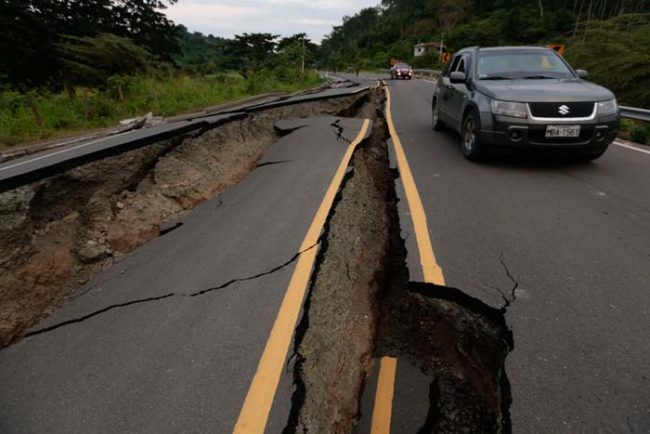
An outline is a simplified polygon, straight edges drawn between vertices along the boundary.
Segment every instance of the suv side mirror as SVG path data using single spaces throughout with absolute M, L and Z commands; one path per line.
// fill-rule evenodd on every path
M 450 74 L 450 82 L 454 84 L 458 84 L 465 83 L 467 79 L 466 74 L 462 72 L 456 71 L 455 71 Z
M 576 72 L 579 78 L 584 79 L 585 79 L 588 77 L 588 73 L 586 70 L 582 69 L 577 69 Z

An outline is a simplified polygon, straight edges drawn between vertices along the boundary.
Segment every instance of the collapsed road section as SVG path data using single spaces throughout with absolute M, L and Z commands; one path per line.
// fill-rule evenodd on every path
M 71 299 L 29 331 L 24 339 L 0 351 L 0 432 L 171 432 L 182 430 L 197 432 L 231 432 L 289 287 L 294 287 L 294 274 L 301 270 L 306 289 L 313 259 L 323 240 L 322 227 L 345 173 L 352 150 L 370 132 L 369 120 L 318 115 L 301 128 L 287 132 L 268 147 L 251 172 L 242 181 L 197 206 L 178 220 L 181 225 L 145 244 L 91 280 L 77 297 Z M 284 370 L 284 359 L 274 358 L 280 376 L 274 415 L 269 419 L 270 432 L 280 432 L 288 417 L 291 400 L 291 373 Z M 295 321 L 286 328 L 286 349 L 290 347 Z M 299 295 L 292 300 L 298 316 L 303 299 Z
M 375 423 L 378 360 L 388 357 L 414 369 L 423 392 L 392 403 L 393 422 L 383 417 L 382 432 L 454 433 L 458 432 L 509 433 L 510 388 L 504 366 L 513 341 L 502 310 L 492 308 L 456 289 L 411 281 L 398 208 L 399 171 L 390 169 L 383 89 L 378 88 L 368 94 L 267 109 L 198 134 L 185 135 L 85 165 L 3 194 L 2 245 L 11 261 L 3 263 L 3 307 L 6 344 L 15 340 L 67 294 L 69 302 L 45 319 L 19 343 L 0 351 L 0 400 L 0 432 L 106 432 L 112 430 L 166 432 L 172 428 L 224 432 L 253 423 L 263 432 L 308 433 L 367 433 Z M 279 368 L 270 401 L 265 387 L 266 410 L 253 404 L 251 413 L 241 418 L 256 381 L 268 379 L 262 362 L 298 266 L 305 255 L 314 255 L 313 271 L 305 273 L 306 296 L 297 298 L 296 322 L 289 321 L 288 353 L 270 351 L 270 357 Z M 318 235 L 309 246 L 300 243 L 338 163 L 342 181 Z M 80 284 L 101 269 L 105 270 L 85 286 Z M 396 376 L 394 387 L 400 389 L 403 378 Z
M 237 184 L 253 169 L 264 152 L 276 140 L 275 121 L 287 118 L 345 114 L 362 102 L 368 93 L 363 88 L 307 97 L 262 107 L 256 106 L 244 117 L 242 113 L 218 115 L 182 122 L 174 128 L 164 125 L 153 131 L 136 131 L 128 135 L 135 140 L 130 142 L 121 136 L 84 148 L 53 151 L 4 164 L 7 185 L 48 175 L 45 179 L 0 193 L 0 345 L 6 345 L 18 338 L 66 295 L 75 295 L 70 289 L 79 287 L 95 274 L 137 247 L 174 227 L 174 220 L 183 212 Z M 65 167 L 62 173 L 50 174 Z M 116 155 L 106 157 L 108 151 Z

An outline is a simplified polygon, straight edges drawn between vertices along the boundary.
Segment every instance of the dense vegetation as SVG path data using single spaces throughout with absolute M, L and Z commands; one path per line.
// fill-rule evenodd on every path
M 266 33 L 240 34 L 231 40 L 193 32 L 168 20 L 162 10 L 178 0 L 0 0 L 0 146 L 59 135 L 82 129 L 111 125 L 121 118 L 137 116 L 151 111 L 159 115 L 167 115 L 269 90 L 291 90 L 313 85 L 318 81 L 313 68 L 344 69 L 351 67 L 362 69 L 386 68 L 390 58 L 398 58 L 424 68 L 439 68 L 438 57 L 435 53 L 413 59 L 413 44 L 443 39 L 451 51 L 471 45 L 563 43 L 567 45 L 566 56 L 574 66 L 589 69 L 592 79 L 614 90 L 622 103 L 650 108 L 650 0 L 382 0 L 379 6 L 362 10 L 334 28 L 318 48 L 303 33 L 284 38 Z
M 120 100 L 115 87 L 105 91 L 95 88 L 82 88 L 77 91 L 77 96 L 73 98 L 64 93 L 30 92 L 25 95 L 15 91 L 0 92 L 0 145 L 9 145 L 36 139 L 58 137 L 86 129 L 115 126 L 119 120 L 143 115 L 151 111 L 157 115 L 167 116 L 200 109 L 247 96 L 274 91 L 294 92 L 303 88 L 318 85 L 320 78 L 312 72 L 305 74 L 304 79 L 291 81 L 281 80 L 274 74 L 266 71 L 247 79 L 236 73 L 213 74 L 202 76 L 195 76 L 184 74 L 173 74 L 166 78 L 138 76 L 122 78 L 121 82 L 127 96 Z M 39 122 L 35 121 L 32 104 L 38 114 Z
M 0 142 L 0 146 L 56 136 L 84 129 L 113 125 L 120 119 L 143 115 L 150 111 L 157 115 L 168 115 L 212 105 L 249 95 L 270 91 L 291 91 L 315 85 L 320 80 L 313 70 L 317 47 L 303 34 L 282 38 L 269 34 L 241 34 L 231 40 L 190 32 L 184 27 L 170 22 L 161 10 L 177 0 L 0 0 Z
M 440 41 L 444 34 L 445 45 L 452 51 L 471 45 L 537 44 L 562 43 L 567 45 L 567 57 L 575 66 L 589 69 L 592 79 L 609 87 L 616 92 L 620 100 L 630 105 L 650 107 L 650 1 L 643 0 L 382 0 L 381 6 L 362 10 L 353 16 L 344 18 L 342 25 L 335 27 L 322 44 L 322 67 L 341 69 L 350 66 L 369 69 L 386 68 L 390 58 L 397 58 L 422 68 L 440 68 L 436 54 L 413 58 L 413 45 L 421 42 Z

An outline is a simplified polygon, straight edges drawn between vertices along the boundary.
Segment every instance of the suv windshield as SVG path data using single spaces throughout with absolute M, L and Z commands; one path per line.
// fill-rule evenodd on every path
M 489 51 L 479 52 L 477 68 L 477 72 L 479 79 L 498 79 L 511 78 L 520 79 L 525 78 L 529 79 L 562 78 L 573 77 L 573 73 L 559 57 L 558 55 L 551 51 L 541 50 L 529 51 Z
M 408 69 L 410 68 L 408 64 L 396 64 L 395 67 L 395 69 Z

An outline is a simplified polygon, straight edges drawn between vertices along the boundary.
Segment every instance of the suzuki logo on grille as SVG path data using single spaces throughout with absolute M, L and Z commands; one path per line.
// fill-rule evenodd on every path
M 563 105 L 558 108 L 558 112 L 563 115 L 565 115 L 569 114 L 570 110 L 569 106 Z

